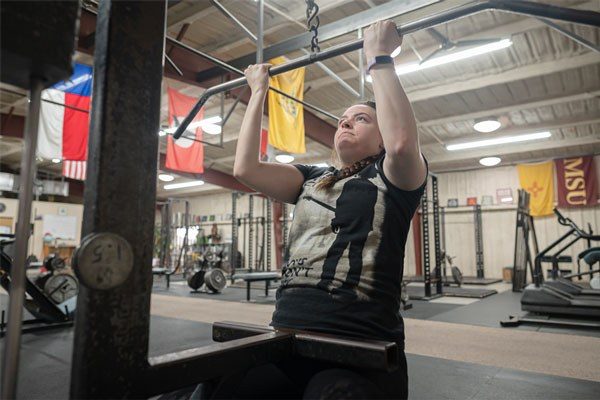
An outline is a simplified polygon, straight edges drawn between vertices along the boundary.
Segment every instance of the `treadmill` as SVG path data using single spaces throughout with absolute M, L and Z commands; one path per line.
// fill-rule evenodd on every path
M 570 228 L 566 233 L 535 256 L 535 265 L 533 277 L 534 282 L 525 288 L 521 301 L 522 310 L 538 313 L 590 317 L 600 320 L 600 290 L 584 288 L 568 279 L 598 272 L 593 270 L 586 272 L 568 275 L 563 277 L 559 275 L 559 263 L 572 261 L 570 257 L 560 255 L 567 249 L 580 240 L 586 240 L 589 249 L 593 241 L 600 241 L 600 235 L 595 235 L 591 232 L 586 232 L 578 227 L 572 220 L 563 216 L 558 210 L 554 209 L 560 224 Z M 552 262 L 553 267 L 551 278 L 545 280 L 543 276 L 542 262 Z M 550 254 L 550 251 L 562 245 L 554 254 Z

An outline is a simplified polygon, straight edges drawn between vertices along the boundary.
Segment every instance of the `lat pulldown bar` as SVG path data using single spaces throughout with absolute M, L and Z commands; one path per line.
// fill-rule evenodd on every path
M 593 26 L 600 26 L 600 13 L 588 10 L 579 10 L 519 0 L 488 0 L 474 2 L 408 23 L 397 29 L 400 35 L 406 35 L 444 23 L 484 11 L 502 11 L 536 17 L 540 17 Z M 333 47 L 318 53 L 312 53 L 283 64 L 270 68 L 269 75 L 274 76 L 302 67 L 359 49 L 363 47 L 363 39 L 359 39 Z M 244 76 L 207 89 L 173 135 L 177 140 L 185 131 L 207 100 L 213 95 L 246 85 L 247 81 Z

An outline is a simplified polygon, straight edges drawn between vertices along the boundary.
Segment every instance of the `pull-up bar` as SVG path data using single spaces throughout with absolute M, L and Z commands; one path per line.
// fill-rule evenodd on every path
M 484 11 L 502 11 L 536 17 L 548 18 L 585 25 L 600 26 L 600 13 L 587 10 L 579 10 L 519 0 L 486 0 L 471 3 L 408 23 L 397 29 L 400 35 L 405 35 L 425 29 Z M 283 64 L 270 68 L 269 75 L 274 76 L 321 61 L 359 49 L 363 47 L 363 39 L 359 39 L 335 46 L 318 53 L 312 53 Z M 174 138 L 177 139 L 182 136 L 186 129 L 209 98 L 213 95 L 246 85 L 247 81 L 244 76 L 207 89 L 198 100 L 196 104 L 174 133 Z

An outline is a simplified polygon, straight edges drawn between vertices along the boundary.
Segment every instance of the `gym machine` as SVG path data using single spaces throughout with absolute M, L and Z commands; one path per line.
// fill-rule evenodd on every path
M 538 254 L 538 243 L 533 218 L 530 214 L 530 194 L 523 189 L 518 189 L 518 199 L 517 214 L 515 234 L 515 244 L 513 262 L 512 287 L 512 292 L 521 292 L 527 285 L 527 273 L 528 267 L 533 280 L 534 272 L 534 268 L 533 257 Z M 530 248 L 530 234 L 533 244 L 533 249 Z
M 522 323 L 550 324 L 558 326 L 592 328 L 600 329 L 600 290 L 583 287 L 573 282 L 573 278 L 600 272 L 600 269 L 594 270 L 593 263 L 600 259 L 600 249 L 591 247 L 580 253 L 582 258 L 588 257 L 591 263 L 589 272 L 581 272 L 560 276 L 559 263 L 564 262 L 572 262 L 572 257 L 561 254 L 580 240 L 585 240 L 589 247 L 594 242 L 600 241 L 600 236 L 580 229 L 575 222 L 563 215 L 556 207 L 554 211 L 558 219 L 559 224 L 570 228 L 567 232 L 536 255 L 532 272 L 533 282 L 524 288 L 521 303 L 522 310 L 541 315 L 542 317 L 531 316 L 511 317 L 505 321 L 501 321 L 502 326 L 513 326 Z M 549 278 L 544 280 L 542 262 L 549 262 L 553 265 Z
M 149 397 L 204 381 L 225 382 L 225 377 L 261 364 L 278 361 L 293 355 L 353 365 L 360 361 L 362 367 L 392 370 L 396 367 L 395 344 L 379 342 L 375 343 L 296 332 L 265 332 L 258 329 L 236 327 L 228 330 L 238 333 L 225 343 L 148 358 L 151 282 L 150 261 L 155 208 L 156 164 L 163 57 L 164 31 L 155 27 L 165 25 L 166 7 L 165 2 L 121 2 L 108 0 L 100 2 L 96 20 L 94 96 L 92 110 L 83 231 L 85 237 L 75 257 L 78 276 L 82 285 L 78 299 L 77 313 L 86 318 L 76 318 L 71 377 L 71 398 L 130 398 Z M 404 35 L 482 11 L 497 10 L 598 26 L 598 13 L 522 1 L 487 0 L 470 3 L 404 25 L 399 32 Z M 25 251 L 17 251 L 16 268 L 22 268 L 11 288 L 17 295 L 11 297 L 9 324 L 2 375 L 2 398 L 15 398 L 18 373 L 21 304 L 12 300 L 23 298 Z M 21 87 L 33 87 L 30 106 L 22 174 L 23 181 L 19 215 L 30 215 L 31 184 L 36 126 L 42 79 L 29 80 L 34 70 L 14 64 L 11 68 L 27 81 Z M 3 27 L 15 37 L 24 38 L 24 49 L 31 49 L 30 42 L 43 44 L 38 51 L 24 54 L 30 65 L 46 67 L 46 60 L 59 53 L 47 34 L 41 42 L 31 36 L 40 32 L 29 21 L 46 21 L 57 6 L 53 2 L 47 11 L 40 6 L 43 2 L 34 4 L 30 13 L 20 8 L 19 16 L 42 14 L 30 19 L 5 18 L 15 26 Z M 301 58 L 271 69 L 271 76 L 362 48 L 362 39 Z M 181 136 L 210 95 L 245 85 L 245 79 L 232 81 L 208 90 L 176 132 L 176 139 Z M 18 248 L 26 249 L 28 220 L 22 218 L 17 227 Z M 2 56 L 2 82 L 6 70 L 4 60 L 17 60 L 13 54 L 6 54 L 3 41 Z M 60 74 L 52 82 L 68 78 L 70 70 L 59 68 Z M 99 250 L 100 261 L 93 266 L 93 249 Z M 72 24 L 54 24 L 74 30 L 76 25 L 76 14 Z M 64 2 L 66 6 L 77 10 L 78 2 Z M 219 325 L 214 338 L 219 340 Z M 14 2 L 20 7 L 28 2 Z M 3 17 L 8 6 L 3 3 Z M 61 10 L 60 15 L 72 15 Z M 74 35 L 62 35 L 74 40 Z
M 29 297 L 24 300 L 24 307 L 33 317 L 22 321 L 23 327 L 21 333 L 28 333 L 72 326 L 79 286 L 77 280 L 73 275 L 59 271 L 65 267 L 64 260 L 52 255 L 45 259 L 43 265 L 46 270 L 33 281 L 25 276 L 25 292 Z M 11 274 L 14 269 L 14 259 L 10 254 L 15 242 L 15 235 L 5 234 L 0 234 L 0 286 L 10 294 L 11 285 L 13 281 Z M 4 337 L 7 326 L 5 317 L 6 311 L 2 309 L 0 321 L 0 337 Z

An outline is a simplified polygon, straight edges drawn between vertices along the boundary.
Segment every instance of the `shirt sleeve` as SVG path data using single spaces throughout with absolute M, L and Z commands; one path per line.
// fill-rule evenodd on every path
M 303 174 L 305 182 L 312 179 L 316 178 L 324 174 L 329 169 L 325 167 L 318 167 L 310 165 L 298 164 L 294 164 L 294 168 L 295 167 Z
M 429 174 L 428 163 L 427 159 L 423 156 L 426 166 L 426 175 L 423 183 L 417 188 L 413 190 L 404 190 L 395 186 L 395 185 L 391 183 L 385 175 L 383 167 L 383 162 L 385 155 L 377 160 L 377 168 L 384 182 L 390 191 L 401 194 L 405 196 L 414 197 L 419 200 L 423 193 L 425 187 L 427 183 L 427 179 Z

